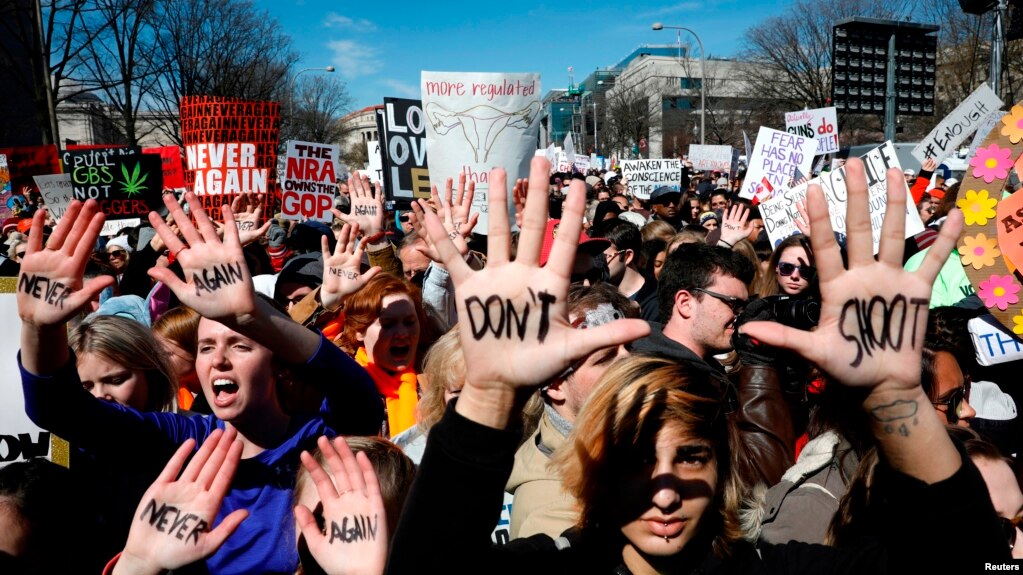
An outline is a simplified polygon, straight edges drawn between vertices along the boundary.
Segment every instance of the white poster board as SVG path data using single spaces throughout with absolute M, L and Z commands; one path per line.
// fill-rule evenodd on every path
M 74 195 L 70 174 L 64 172 L 63 174 L 45 175 L 34 176 L 33 178 L 43 198 L 49 212 L 58 224 Z
M 481 214 L 475 233 L 487 234 L 488 228 L 489 173 L 494 168 L 504 168 L 509 183 L 528 176 L 530 161 L 536 147 L 542 107 L 540 75 L 535 73 L 476 73 L 423 71 L 421 77 L 422 102 L 426 120 L 431 183 L 442 190 L 446 178 L 457 179 L 461 173 L 476 185 L 472 211 Z M 513 195 L 507 193 L 510 224 L 514 223 Z
M 333 221 L 332 207 L 334 201 L 340 151 L 338 145 L 289 140 L 287 146 L 287 152 L 284 177 L 281 181 L 282 218 L 286 220 L 302 221 L 304 219 L 328 223 Z
M 1003 103 L 987 83 L 983 83 L 936 126 L 912 151 L 912 155 L 922 163 L 931 157 L 936 163 L 940 163 L 959 148 L 969 135 L 975 131 L 988 115 L 1000 109 Z
M 694 170 L 703 171 L 719 171 L 723 173 L 727 173 L 731 171 L 733 152 L 731 146 L 721 145 L 702 145 L 690 144 L 688 158 L 692 162 Z
M 383 168 L 380 141 L 367 141 L 368 168 L 357 172 L 366 174 L 371 183 L 383 183 Z
M 795 223 L 798 213 L 796 207 L 797 203 L 805 200 L 808 187 L 811 183 L 820 185 L 827 200 L 833 231 L 846 234 L 846 221 L 847 191 L 845 181 L 845 166 L 793 188 L 781 195 L 770 199 L 760 204 L 760 210 L 771 243 L 774 247 L 785 238 L 798 232 Z M 874 254 L 878 251 L 882 224 L 885 215 L 887 194 L 886 171 L 890 168 L 901 168 L 894 147 L 889 141 L 861 157 L 865 166 L 869 189 L 870 218 L 873 235 Z M 925 229 L 906 186 L 907 203 L 906 209 L 905 237 L 909 238 Z M 905 188 L 904 180 L 899 180 Z
M 817 147 L 816 140 L 765 127 L 761 127 L 751 156 L 748 161 L 748 170 L 739 195 L 749 199 L 757 197 L 761 202 L 787 189 L 797 170 L 805 175 L 809 175 Z
M 785 113 L 786 131 L 792 134 L 812 138 L 817 142 L 817 155 L 829 154 L 838 152 L 840 148 L 837 121 L 837 112 L 835 107 L 822 108 Z
M 24 402 L 20 372 L 17 365 L 16 355 L 20 346 L 20 338 L 16 335 L 0 338 L 0 466 L 35 457 L 49 457 L 52 435 L 33 424 L 25 413 Z M 1 278 L 0 283 L 0 320 L 9 334 L 18 334 L 20 330 L 20 318 L 17 312 L 16 296 L 14 294 L 17 278 Z
M 655 189 L 664 186 L 669 186 L 676 190 L 680 190 L 681 180 L 681 159 L 647 159 L 645 160 L 624 160 L 619 163 L 622 173 L 622 177 L 626 181 L 628 194 L 641 200 L 647 200 Z

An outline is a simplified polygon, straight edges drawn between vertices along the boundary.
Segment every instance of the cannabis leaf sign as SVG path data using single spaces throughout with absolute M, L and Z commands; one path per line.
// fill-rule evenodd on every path
M 133 171 L 129 175 L 127 166 L 122 164 L 121 169 L 124 180 L 120 183 L 121 189 L 127 196 L 131 197 L 136 195 L 147 189 L 147 186 L 143 185 L 149 175 L 141 173 L 141 163 L 136 161 Z

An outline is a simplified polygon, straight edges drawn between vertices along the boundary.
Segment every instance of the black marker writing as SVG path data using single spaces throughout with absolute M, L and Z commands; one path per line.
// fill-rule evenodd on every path
M 201 277 L 198 273 L 193 273 L 193 283 L 195 286 L 197 296 L 200 296 L 202 291 L 213 292 L 219 289 L 225 285 L 231 285 L 243 281 L 244 277 L 241 263 L 217 264 L 211 268 L 203 268 Z
M 917 333 L 917 322 L 921 308 L 927 310 L 928 300 L 924 298 L 907 298 L 900 293 L 890 301 L 881 296 L 875 296 L 869 300 L 851 299 L 845 302 L 840 315 L 839 330 L 844 339 L 856 344 L 856 356 L 849 365 L 856 368 L 862 361 L 864 354 L 872 356 L 875 349 L 885 350 L 889 347 L 896 352 L 903 347 L 907 318 L 912 325 L 909 347 L 915 348 Z M 854 326 L 847 326 L 847 318 L 853 315 L 850 311 L 854 312 L 856 322 Z M 910 315 L 910 307 L 914 308 Z
M 485 301 L 476 295 L 466 299 L 465 304 L 473 336 L 477 341 L 483 338 L 489 330 L 497 340 L 503 338 L 512 339 L 514 330 L 515 336 L 521 341 L 525 340 L 525 335 L 531 304 L 527 302 L 521 312 L 515 308 L 514 302 L 509 299 L 503 299 L 498 295 L 491 295 Z M 540 305 L 540 322 L 537 335 L 538 342 L 543 343 L 549 331 L 550 326 L 549 307 L 557 298 L 545 291 L 537 294 L 529 290 L 533 306 Z M 474 312 L 474 305 L 479 308 L 478 313 Z M 496 317 L 491 313 L 496 310 Z
M 255 223 L 250 221 L 236 221 L 237 229 L 240 231 L 247 231 L 251 230 L 255 228 Z
M 329 274 L 335 276 L 342 277 L 347 279 L 352 280 L 358 279 L 359 273 L 355 271 L 349 270 L 343 268 L 329 267 Z
M 50 305 L 56 306 L 63 310 L 65 301 L 73 292 L 71 287 L 58 281 L 54 281 L 46 277 L 26 273 L 20 276 L 18 289 L 34 298 L 45 302 Z
M 197 545 L 199 534 L 209 531 L 209 524 L 198 515 L 184 512 L 176 507 L 160 503 L 158 509 L 156 500 L 151 499 L 146 505 L 138 519 L 146 521 L 159 531 L 183 541 L 193 540 L 193 544 Z
M 355 205 L 353 207 L 354 211 L 354 215 L 359 216 L 377 216 L 377 206 L 367 206 Z
M 333 544 L 335 540 L 339 540 L 343 543 L 350 543 L 362 541 L 375 541 L 376 539 L 379 524 L 378 517 L 375 513 L 372 518 L 363 515 L 347 516 L 343 517 L 340 527 L 336 521 L 331 520 L 329 543 Z M 351 520 L 351 527 L 349 527 L 349 520 Z

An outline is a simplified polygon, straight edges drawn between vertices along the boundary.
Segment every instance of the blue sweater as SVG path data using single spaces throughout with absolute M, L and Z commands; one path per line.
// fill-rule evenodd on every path
M 291 499 L 301 450 L 315 450 L 317 438 L 322 435 L 378 435 L 383 416 L 383 405 L 373 381 L 366 371 L 347 355 L 321 336 L 320 346 L 312 357 L 295 371 L 301 379 L 322 384 L 326 397 L 317 415 L 292 418 L 287 436 L 279 445 L 241 462 L 215 523 L 236 509 L 247 508 L 251 514 L 206 564 L 212 574 L 272 573 L 294 573 L 298 564 Z M 169 413 L 143 413 L 114 403 L 98 400 L 82 388 L 74 359 L 52 376 L 40 377 L 25 371 L 18 356 L 24 390 L 26 413 L 36 424 L 66 439 L 101 462 L 108 460 L 112 466 L 126 461 L 134 467 L 161 469 L 177 445 L 191 437 L 201 444 L 215 428 L 225 428 L 225 423 L 214 416 L 186 416 Z

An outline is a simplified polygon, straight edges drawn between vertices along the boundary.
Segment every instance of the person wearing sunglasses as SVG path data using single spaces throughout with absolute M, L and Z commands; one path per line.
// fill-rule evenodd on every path
M 761 297 L 780 295 L 796 296 L 801 295 L 814 295 L 818 293 L 816 273 L 812 252 L 809 248 L 807 235 L 797 234 L 784 239 L 775 249 L 769 263 L 766 276 L 762 282 Z
M 1023 522 L 1023 493 L 1013 467 L 1013 461 L 1003 455 L 995 445 L 976 436 L 962 441 L 967 453 L 983 478 L 996 513 L 998 514 L 1004 537 L 1009 546 L 1013 559 L 1023 559 L 1023 532 L 1020 527 Z
M 947 350 L 924 347 L 922 359 L 922 386 L 927 393 L 934 408 L 942 419 L 950 425 L 969 427 L 971 419 L 976 416 L 976 412 L 969 402 L 971 383 L 969 377 L 965 374 L 953 353 Z
M 127 268 L 130 257 L 130 247 L 127 236 L 118 236 L 109 240 L 105 248 L 104 254 L 108 265 L 119 279 Z

